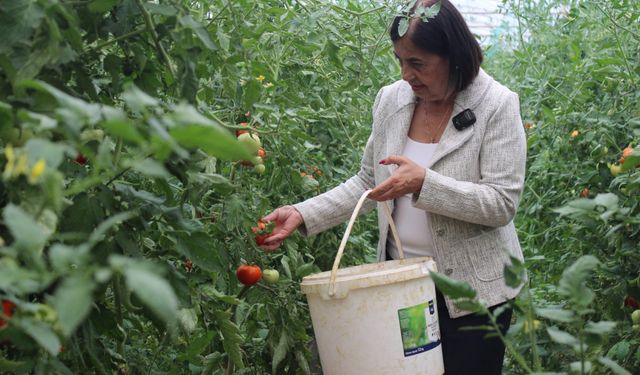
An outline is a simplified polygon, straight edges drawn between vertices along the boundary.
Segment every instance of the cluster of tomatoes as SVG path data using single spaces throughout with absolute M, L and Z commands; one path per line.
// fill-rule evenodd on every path
M 248 286 L 256 284 L 259 280 L 263 279 L 266 283 L 271 284 L 277 283 L 279 279 L 279 271 L 272 269 L 268 269 L 262 270 L 258 265 L 243 264 L 238 267 L 236 272 L 236 276 L 241 283 Z M 273 224 L 259 220 L 256 225 L 251 228 L 252 233 L 255 235 L 255 243 L 259 246 L 264 244 L 266 239 L 271 235 Z
M 239 126 L 247 129 L 237 129 L 235 133 L 238 141 L 243 144 L 253 157 L 252 159 L 243 161 L 242 165 L 249 166 L 253 165 L 255 171 L 260 174 L 262 174 L 267 170 L 264 164 L 264 160 L 266 157 L 266 152 L 262 146 L 261 140 L 255 131 L 251 128 L 247 122 L 243 122 L 239 124 Z M 248 112 L 244 115 L 248 118 L 252 115 Z
M 623 149 L 623 150 L 620 158 L 616 164 L 609 164 L 609 168 L 611 173 L 614 177 L 618 176 L 623 170 L 623 163 L 624 165 L 626 159 L 632 156 L 636 156 L 637 154 L 634 155 L 634 148 L 630 146 L 627 147 Z
M 274 284 L 278 282 L 279 278 L 279 272 L 274 269 L 266 269 L 262 270 L 258 265 L 250 264 L 243 264 L 238 267 L 236 271 L 236 275 L 239 281 L 246 286 L 250 286 L 255 284 L 262 279 L 268 284 Z

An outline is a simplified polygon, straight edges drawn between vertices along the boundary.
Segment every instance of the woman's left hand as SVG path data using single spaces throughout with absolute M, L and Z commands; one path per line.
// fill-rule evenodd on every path
M 372 190 L 368 197 L 377 201 L 384 201 L 394 199 L 410 193 L 418 192 L 422 187 L 426 173 L 426 169 L 418 165 L 406 157 L 393 155 L 379 162 L 380 164 L 389 165 L 396 164 L 398 167 L 391 176 Z

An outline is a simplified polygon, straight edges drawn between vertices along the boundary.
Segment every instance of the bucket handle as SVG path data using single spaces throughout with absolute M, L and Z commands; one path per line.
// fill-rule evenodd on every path
M 336 290 L 336 279 L 337 273 L 345 247 L 356 219 L 360 210 L 371 190 L 369 189 L 364 192 L 360 198 L 352 214 L 338 250 L 331 272 L 329 290 L 329 296 L 331 297 L 335 296 Z M 401 259 L 404 259 L 404 254 L 397 230 L 394 222 L 387 202 L 383 202 L 384 213 L 387 218 Z

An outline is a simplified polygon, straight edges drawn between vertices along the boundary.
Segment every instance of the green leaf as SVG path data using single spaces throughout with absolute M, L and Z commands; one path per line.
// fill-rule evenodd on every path
M 482 303 L 476 300 L 459 300 L 454 303 L 456 307 L 464 311 L 476 312 L 480 312 L 483 310 L 484 306 Z
M 25 366 L 26 362 L 14 361 L 7 359 L 3 357 L 0 357 L 0 370 L 9 372 L 13 373 L 18 370 L 22 367 Z
M 228 53 L 229 51 L 230 37 L 226 34 L 225 34 L 221 28 L 218 28 L 216 32 L 217 38 L 220 45 L 224 51 Z
M 537 308 L 535 311 L 538 316 L 555 321 L 567 323 L 572 323 L 575 317 L 575 313 L 572 311 L 559 308 Z
M 192 360 L 201 354 L 211 343 L 216 333 L 217 332 L 212 331 L 204 332 L 198 336 L 189 340 L 189 345 L 183 353 L 179 354 L 178 358 L 186 360 Z
M 582 215 L 589 212 L 593 211 L 596 207 L 596 203 L 591 199 L 584 199 L 580 198 L 569 202 L 566 205 L 552 210 L 562 216 L 569 216 L 574 217 L 578 215 Z
M 400 19 L 398 26 L 398 34 L 401 38 L 403 36 L 407 33 L 409 27 L 409 23 L 408 18 L 404 17 Z
M 595 256 L 587 255 L 580 258 L 570 266 L 564 270 L 559 285 L 559 292 L 564 295 L 570 298 L 572 301 L 580 306 L 587 306 L 593 301 L 594 295 L 592 291 L 585 286 L 586 279 L 592 274 L 594 269 L 601 263 L 599 261 Z
M 223 337 L 223 346 L 227 354 L 235 366 L 239 368 L 244 368 L 244 364 L 242 358 L 242 353 L 239 345 L 242 343 L 242 336 L 240 335 L 240 331 L 237 325 L 231 321 L 231 313 L 226 311 L 216 310 L 214 314 L 221 333 Z
M 137 216 L 136 212 L 122 212 L 113 215 L 99 224 L 91 234 L 88 241 L 89 245 L 94 245 L 104 239 L 107 233 L 111 228 Z
M 78 326 L 81 324 L 89 313 L 93 302 L 92 293 L 95 288 L 95 284 L 89 276 L 68 276 L 58 287 L 51 302 L 58 314 L 60 326 L 65 337 L 70 337 Z
M 171 136 L 182 146 L 188 148 L 198 148 L 210 155 L 221 159 L 232 160 L 249 160 L 251 156 L 242 144 L 235 139 L 230 133 L 223 129 L 217 127 L 200 125 L 187 125 L 170 129 Z
M 277 369 L 280 364 L 286 357 L 288 350 L 289 346 L 288 341 L 289 341 L 288 336 L 285 330 L 283 330 L 280 336 L 279 341 L 274 351 L 272 359 L 272 373 L 274 374 L 278 373 Z
M 65 154 L 73 154 L 73 149 L 66 145 L 58 143 L 54 143 L 44 139 L 36 138 L 30 138 L 25 145 L 30 161 L 32 164 L 41 159 L 45 160 L 46 164 L 46 168 L 57 169 L 65 159 Z
M 577 361 L 570 363 L 569 367 L 571 373 L 583 374 L 587 374 L 591 371 L 592 367 L 592 363 L 589 361 L 579 362 L 581 361 Z
M 180 18 L 179 22 L 184 26 L 194 31 L 196 35 L 200 40 L 208 49 L 212 50 L 217 49 L 211 38 L 207 30 L 198 22 L 189 15 L 187 15 Z
M 61 342 L 51 326 L 42 321 L 31 319 L 12 318 L 12 324 L 18 327 L 33 339 L 52 356 L 56 356 L 59 352 Z
M 0 1 L 0 35 L 2 35 L 2 43 L 0 43 L 0 55 L 11 51 L 14 44 L 26 41 L 30 39 L 33 32 L 40 24 L 42 20 L 46 15 L 39 3 L 28 0 L 14 0 L 10 1 Z
M 600 363 L 611 370 L 616 375 L 633 375 L 628 371 L 622 367 L 612 359 L 605 357 L 600 357 L 599 356 L 598 361 Z
M 261 95 L 261 91 L 262 87 L 260 82 L 255 79 L 249 79 L 243 87 L 242 85 L 243 98 L 243 102 L 244 108 L 250 109 L 259 99 Z
M 513 256 L 510 256 L 511 264 L 506 264 L 504 267 L 504 273 L 505 281 L 506 285 L 512 288 L 515 288 L 523 284 L 526 277 L 526 268 L 521 260 Z
M 472 299 L 476 297 L 476 292 L 467 282 L 454 280 L 448 277 L 443 274 L 436 272 L 431 272 L 430 274 L 437 288 L 445 295 L 453 299 L 464 298 Z
M 184 332 L 185 334 L 190 335 L 196 329 L 198 322 L 198 316 L 196 311 L 192 308 L 188 309 L 189 308 L 183 308 L 178 311 L 178 322 L 180 327 Z
M 424 12 L 423 22 L 428 22 L 429 17 L 430 18 L 435 18 L 440 11 L 441 7 L 441 1 L 439 1 L 434 4 L 430 6 L 426 7 L 425 11 Z
M 112 136 L 137 144 L 143 144 L 145 141 L 144 137 L 139 133 L 134 124 L 128 120 L 124 119 L 112 119 L 103 123 L 102 125 Z
M 607 353 L 607 357 L 609 357 L 615 360 L 624 360 L 630 352 L 631 347 L 631 343 L 627 340 L 623 340 L 618 342 L 611 347 Z
M 91 12 L 96 13 L 103 13 L 108 11 L 112 9 L 120 0 L 94 0 L 89 3 L 88 8 Z
M 454 302 L 454 305 L 461 310 L 466 311 L 476 312 L 480 312 L 483 310 L 484 306 L 481 302 L 477 300 L 465 299 L 461 299 Z
M 298 364 L 303 374 L 307 375 L 311 375 L 311 370 L 308 362 L 307 359 L 302 351 L 296 349 L 295 353 L 295 357 Z
M 220 300 L 222 302 L 227 303 L 233 305 L 239 305 L 242 301 L 234 295 L 227 295 L 219 291 L 212 285 L 199 286 L 199 290 L 207 296 L 213 298 Z
M 163 178 L 168 179 L 170 176 L 169 172 L 166 170 L 162 164 L 152 159 L 147 158 L 142 160 L 126 159 L 123 163 L 124 166 L 130 166 L 134 170 L 146 176 L 153 178 Z
M 141 90 L 136 86 L 130 83 L 126 88 L 124 93 L 122 94 L 122 98 L 125 102 L 132 110 L 140 112 L 144 110 L 145 107 L 155 107 L 159 105 L 159 101 L 147 94 Z
M 32 255 L 39 254 L 46 244 L 48 237 L 43 229 L 32 216 L 27 213 L 21 208 L 10 203 L 5 208 L 3 212 L 3 218 L 14 240 L 13 246 L 20 251 L 25 251 Z
M 221 271 L 220 259 L 218 252 L 222 250 L 217 247 L 217 242 L 213 240 L 210 236 L 202 232 L 198 232 L 184 233 L 180 232 L 175 234 L 177 242 L 176 246 L 178 251 L 188 259 L 191 259 L 195 265 L 209 272 Z
M 79 131 L 85 123 L 91 124 L 95 124 L 100 120 L 101 116 L 100 106 L 98 104 L 88 103 L 78 98 L 71 96 L 49 84 L 41 81 L 33 80 L 23 80 L 18 85 L 19 88 L 29 88 L 46 93 L 55 99 L 61 107 L 56 110 L 66 121 L 67 125 L 71 126 L 74 130 Z
M 126 279 L 127 286 L 152 312 L 166 323 L 169 327 L 173 327 L 176 323 L 178 307 L 178 301 L 173 289 L 169 283 L 161 277 L 150 271 L 141 267 L 132 265 L 125 268 L 124 274 Z
M 547 327 L 547 331 L 552 341 L 562 344 L 569 345 L 575 345 L 579 343 L 579 340 L 574 336 L 566 332 L 553 327 Z
M 585 332 L 591 333 L 602 336 L 606 335 L 610 333 L 616 328 L 617 322 L 611 321 L 600 321 L 598 322 L 588 322 L 585 327 Z
M 619 200 L 618 196 L 612 193 L 606 193 L 604 194 L 599 194 L 595 197 L 593 201 L 596 205 L 603 206 L 609 210 L 616 209 L 618 208 L 618 204 Z

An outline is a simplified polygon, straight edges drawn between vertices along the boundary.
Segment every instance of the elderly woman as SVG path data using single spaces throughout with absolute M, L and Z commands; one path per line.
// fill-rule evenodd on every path
M 380 90 L 373 105 L 373 128 L 364 152 L 359 172 L 345 182 L 325 193 L 292 206 L 280 207 L 263 219 L 275 222 L 275 228 L 263 248 L 274 251 L 296 228 L 306 235 L 312 235 L 347 221 L 364 190 L 373 188 L 366 209 L 370 210 L 388 200 L 392 203 L 394 217 L 406 257 L 430 256 L 435 259 L 440 271 L 451 278 L 468 282 L 482 300 L 494 309 L 515 297 L 519 291 L 505 285 L 503 269 L 510 255 L 523 259 L 513 220 L 523 187 L 526 155 L 526 142 L 520 115 L 518 96 L 494 80 L 481 69 L 482 51 L 461 15 L 449 1 L 443 0 L 438 14 L 431 19 L 415 16 L 415 12 L 396 17 L 389 31 L 395 54 L 401 67 L 402 79 Z M 446 374 L 501 374 L 505 346 L 496 338 L 486 338 L 483 330 L 460 330 L 461 327 L 487 324 L 487 317 L 471 314 L 455 307 L 451 300 L 437 292 L 437 301 Z M 389 234 L 389 223 L 379 208 L 378 215 L 379 231 L 378 257 L 380 261 L 398 257 L 397 247 Z M 506 332 L 509 325 L 512 311 L 507 307 L 497 319 Z M 417 6 L 431 6 L 433 1 L 418 1 Z

